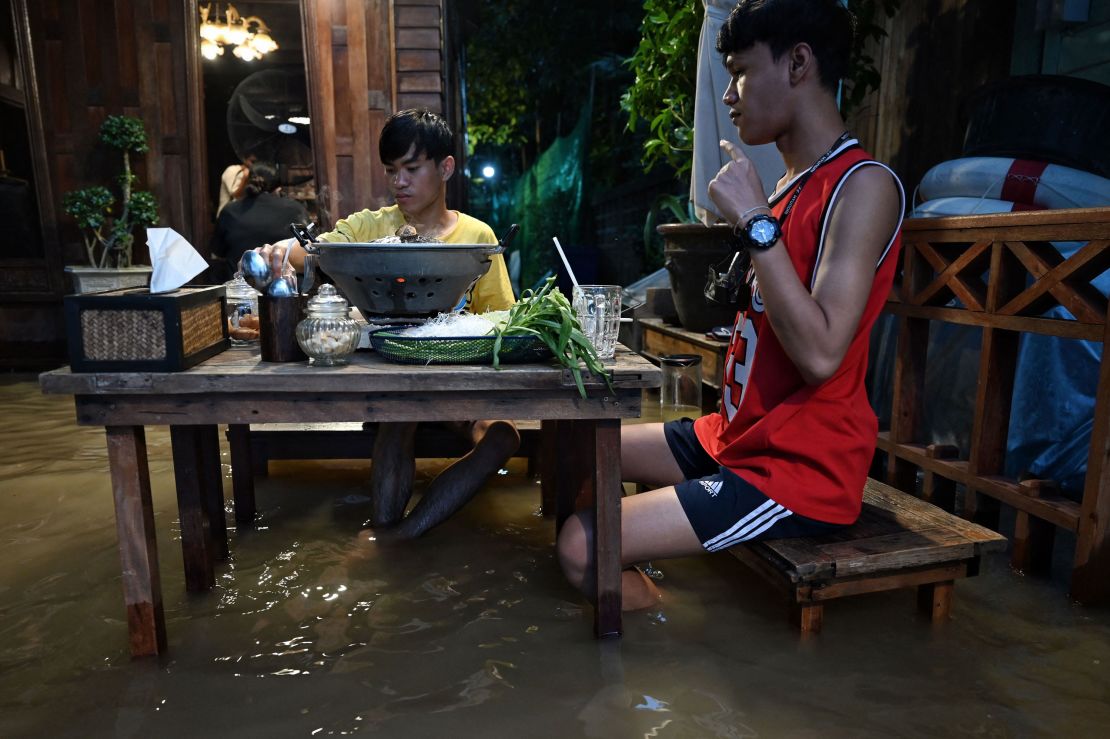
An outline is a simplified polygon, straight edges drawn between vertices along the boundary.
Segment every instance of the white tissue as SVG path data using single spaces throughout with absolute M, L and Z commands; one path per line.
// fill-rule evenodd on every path
M 150 293 L 162 293 L 176 290 L 206 269 L 208 265 L 206 261 L 186 239 L 170 228 L 147 228 L 147 242 L 153 271 L 150 284 Z

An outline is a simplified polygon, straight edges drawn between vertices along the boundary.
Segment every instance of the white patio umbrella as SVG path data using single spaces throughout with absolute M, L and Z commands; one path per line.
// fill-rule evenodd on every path
M 722 102 L 722 97 L 730 79 L 715 48 L 717 33 L 735 4 L 735 0 L 703 0 L 705 11 L 700 37 L 695 102 L 694 150 L 690 197 L 699 220 L 708 225 L 718 220 L 708 195 L 708 184 L 727 160 L 727 155 L 720 149 L 719 141 L 724 139 L 739 145 L 755 165 L 767 194 L 772 194 L 775 185 L 786 169 L 781 156 L 773 144 L 749 146 L 739 141 L 738 132 L 728 116 L 728 109 Z

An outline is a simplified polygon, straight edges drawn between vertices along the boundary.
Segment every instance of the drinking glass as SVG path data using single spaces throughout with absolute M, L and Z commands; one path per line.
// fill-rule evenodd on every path
M 612 359 L 615 354 L 621 311 L 621 287 L 614 285 L 576 285 L 573 289 L 573 306 L 584 335 L 588 338 L 602 360 Z

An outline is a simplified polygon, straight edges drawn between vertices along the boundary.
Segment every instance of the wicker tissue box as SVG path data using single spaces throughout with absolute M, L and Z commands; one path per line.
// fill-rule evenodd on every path
M 65 296 L 64 303 L 70 363 L 73 372 L 120 371 L 178 371 L 191 367 L 229 347 L 224 285 L 202 287 L 185 287 L 169 293 L 151 294 L 147 288 L 128 288 L 98 293 Z

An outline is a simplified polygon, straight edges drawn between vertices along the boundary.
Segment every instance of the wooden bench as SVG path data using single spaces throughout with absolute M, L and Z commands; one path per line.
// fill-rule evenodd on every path
M 359 423 L 329 423 L 325 424 L 266 424 L 249 428 L 249 441 L 253 473 L 257 476 L 268 475 L 268 463 L 272 460 L 344 459 L 371 459 L 377 429 L 373 424 L 366 426 Z M 466 441 L 445 428 L 429 426 L 421 429 L 416 438 L 415 454 L 418 458 L 457 457 L 465 455 L 470 448 Z M 528 457 L 531 468 L 537 453 L 539 422 L 521 421 L 516 424 L 521 437 L 521 444 L 514 457 Z
M 802 538 L 767 541 L 733 547 L 729 551 L 788 597 L 793 618 L 803 633 L 820 632 L 825 602 L 853 595 L 917 586 L 919 607 L 935 622 L 948 618 L 955 579 L 977 575 L 983 553 L 1006 548 L 1006 540 L 1003 536 L 870 478 L 865 488 L 863 512 L 856 524 L 836 534 L 818 538 Z
M 253 478 L 267 476 L 269 461 L 275 460 L 371 459 L 377 426 L 346 422 L 342 423 L 285 424 L 265 424 L 253 427 L 246 424 L 230 424 L 227 428 L 232 474 L 233 495 L 236 521 L 240 525 L 248 525 L 254 520 L 256 509 Z M 470 447 L 465 441 L 447 429 L 430 425 L 421 428 L 416 437 L 415 453 L 418 458 L 459 457 L 466 454 Z M 528 457 L 528 475 L 537 474 L 540 423 L 535 421 L 517 421 L 521 443 L 514 457 Z

